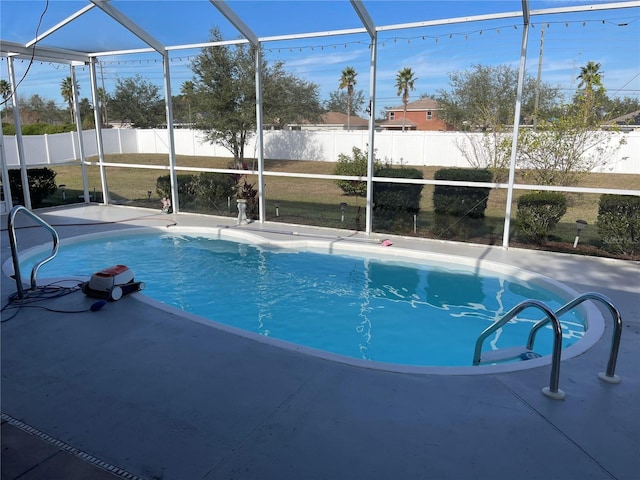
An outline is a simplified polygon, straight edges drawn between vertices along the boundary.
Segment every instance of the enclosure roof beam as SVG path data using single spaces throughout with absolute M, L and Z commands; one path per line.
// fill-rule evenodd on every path
M 159 41 L 145 31 L 120 11 L 111 5 L 109 0 L 89 0 L 94 4 L 136 36 L 159 53 L 164 55 L 165 47 Z
M 531 10 L 531 16 L 565 13 L 570 13 L 590 11 L 611 10 L 631 8 L 636 8 L 640 7 L 640 1 L 625 1 L 623 2 L 610 3 L 604 4 L 584 5 L 580 5 L 565 7 L 560 7 L 547 9 Z
M 524 25 L 529 25 L 530 21 L 530 12 L 528 0 L 522 0 L 522 5 L 523 21 Z
M 257 36 L 231 8 L 227 4 L 224 0 L 210 0 L 210 3 L 215 6 L 236 29 L 255 46 L 259 45 L 259 41 Z
M 51 34 L 70 23 L 74 20 L 95 7 L 93 4 L 89 4 L 70 16 L 65 19 L 46 31 L 39 35 L 35 38 L 26 44 L 27 48 L 39 42 Z
M 370 15 L 368 11 L 361 0 L 350 0 L 352 5 L 359 17 L 361 21 L 367 30 L 371 38 L 375 38 L 376 29 L 375 24 Z
M 465 23 L 515 18 L 519 18 L 523 16 L 523 11 L 515 11 L 511 12 L 507 12 L 441 19 L 408 23 L 387 25 L 377 27 L 377 31 L 387 31 L 408 29 Z M 586 10 L 590 11 L 609 10 L 632 8 L 636 8 L 640 7 L 640 1 L 627 1 L 614 3 L 589 5 L 587 10 L 584 5 L 579 6 L 561 7 L 548 9 L 528 10 L 530 16 L 550 15 L 557 14 L 581 12 Z
M 399 24 L 386 25 L 377 27 L 377 32 L 385 31 L 398 30 L 436 26 L 448 25 L 462 23 L 466 23 L 493 20 L 514 18 L 518 18 L 522 16 L 522 12 L 519 11 L 495 14 L 477 15 L 473 16 L 457 17 L 424 21 Z
M 57 48 L 38 46 L 27 47 L 21 44 L 2 40 L 0 43 L 0 55 L 4 56 L 30 60 L 46 61 L 67 64 L 77 66 L 87 64 L 90 60 L 88 55 L 81 52 Z

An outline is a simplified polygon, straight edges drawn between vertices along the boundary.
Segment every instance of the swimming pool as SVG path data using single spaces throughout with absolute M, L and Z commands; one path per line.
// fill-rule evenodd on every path
M 476 339 L 483 330 L 524 299 L 539 299 L 555 310 L 575 296 L 575 292 L 544 277 L 486 262 L 479 266 L 477 259 L 438 256 L 426 252 L 390 250 L 370 242 L 338 242 L 301 240 L 276 242 L 230 230 L 192 230 L 174 228 L 170 231 L 146 230 L 64 240 L 57 257 L 41 268 L 39 278 L 83 278 L 110 265 L 125 264 L 146 284 L 144 295 L 202 318 L 240 330 L 261 339 L 275 339 L 278 343 L 357 360 L 358 364 L 418 367 L 457 367 L 470 366 Z M 486 350 L 524 344 L 532 324 L 541 318 L 541 312 L 534 310 L 524 312 L 485 343 Z M 570 348 L 585 334 L 585 321 L 577 310 L 562 317 L 563 347 Z M 535 351 L 545 357 L 551 350 L 551 329 L 546 329 L 537 336 Z M 27 252 L 21 266 L 24 275 L 38 258 L 38 248 Z M 539 364 L 538 359 L 518 363 Z

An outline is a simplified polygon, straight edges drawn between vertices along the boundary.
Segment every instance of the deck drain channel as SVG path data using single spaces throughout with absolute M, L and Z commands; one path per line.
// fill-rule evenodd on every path
M 25 432 L 35 436 L 64 451 L 71 454 L 84 461 L 111 473 L 114 475 L 127 480 L 144 480 L 143 478 L 126 471 L 121 468 L 103 461 L 60 440 L 54 438 L 49 435 L 34 428 L 4 413 L 1 413 L 1 419 L 9 424 L 18 428 Z

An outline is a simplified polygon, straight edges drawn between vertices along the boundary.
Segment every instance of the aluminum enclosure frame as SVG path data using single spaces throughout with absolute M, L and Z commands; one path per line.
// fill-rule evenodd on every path
M 522 19 L 523 29 L 514 124 L 512 152 L 510 162 L 508 198 L 506 203 L 505 224 L 503 235 L 503 247 L 507 248 L 509 244 L 509 230 L 515 175 L 515 159 L 517 148 L 518 121 L 522 97 L 522 86 L 526 61 L 528 34 L 531 16 L 558 15 L 585 11 L 612 10 L 640 7 L 640 1 L 625 1 L 607 4 L 583 5 L 536 10 L 530 10 L 529 0 L 521 0 L 521 11 L 451 18 L 381 26 L 376 26 L 362 0 L 349 0 L 363 27 L 340 30 L 265 37 L 259 38 L 224 0 L 208 0 L 211 4 L 233 25 L 244 38 L 239 40 L 170 46 L 164 45 L 112 5 L 111 0 L 90 0 L 87 5 L 24 45 L 0 39 L 0 55 L 8 58 L 10 69 L 14 58 L 45 61 L 70 65 L 73 79 L 73 69 L 78 66 L 90 65 L 92 95 L 95 117 L 100 169 L 104 203 L 109 204 L 109 195 L 104 164 L 104 154 L 101 148 L 100 110 L 101 106 L 98 100 L 95 64 L 97 57 L 112 55 L 151 52 L 156 52 L 162 57 L 165 101 L 169 149 L 169 165 L 172 195 L 172 204 L 175 212 L 179 212 L 179 200 L 177 190 L 175 147 L 169 59 L 169 51 L 200 47 L 249 43 L 256 48 L 256 105 L 259 217 L 261 223 L 265 221 L 264 162 L 261 59 L 263 44 L 274 41 L 367 33 L 370 37 L 369 134 L 369 153 L 367 173 L 366 224 L 366 234 L 372 233 L 373 173 L 375 130 L 375 90 L 377 66 L 377 36 L 379 32 L 503 19 Z M 143 41 L 149 48 L 118 51 L 86 52 L 43 46 L 41 41 L 95 8 L 98 8 Z M 19 110 L 14 100 L 14 114 L 23 185 L 26 181 L 26 164 L 21 146 Z M 81 147 L 81 160 L 83 171 L 85 202 L 90 202 L 85 170 L 86 159 Z M 0 149 L 2 164 L 2 179 L 9 178 L 4 155 Z M 9 184 L 3 181 L 10 210 L 11 196 Z M 25 203 L 31 208 L 29 193 L 25 188 Z M 16 89 L 15 77 L 10 75 L 12 92 Z M 77 91 L 73 89 L 73 103 L 78 104 Z M 77 129 L 81 130 L 80 119 L 76 114 Z

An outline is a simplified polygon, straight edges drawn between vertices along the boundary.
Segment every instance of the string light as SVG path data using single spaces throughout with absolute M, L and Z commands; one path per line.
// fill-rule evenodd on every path
M 300 52 L 304 52 L 305 50 L 314 51 L 318 48 L 324 52 L 325 48 L 331 47 L 335 50 L 338 45 L 342 45 L 345 49 L 351 45 L 364 43 L 361 41 L 355 41 L 342 44 L 312 45 L 293 46 L 288 49 L 291 54 L 296 49 Z M 415 40 L 433 38 L 437 45 L 441 36 L 420 35 L 413 37 L 402 37 L 396 36 L 380 41 L 380 46 L 385 47 L 389 40 L 393 40 L 393 44 L 397 44 L 399 40 L 405 40 L 409 45 Z M 500 35 L 501 31 L 501 27 L 485 29 L 463 32 L 450 32 L 448 36 L 450 40 L 455 36 L 464 37 L 465 41 L 469 41 L 469 36 L 476 33 L 481 37 L 486 30 L 493 31 Z M 115 64 L 119 65 L 136 64 L 141 64 L 146 61 L 147 64 L 156 64 L 161 60 L 155 59 L 147 59 L 145 60 L 133 60 L 129 61 L 121 60 L 117 60 L 101 62 L 104 65 L 110 65 Z M 581 23 L 584 28 L 589 23 L 598 23 L 605 25 L 612 22 L 602 19 L 593 21 L 581 20 L 574 21 L 548 22 L 544 25 L 549 29 L 552 23 L 563 23 L 567 29 L 570 23 Z M 189 62 L 198 56 L 197 54 L 184 57 L 177 57 L 169 59 L 173 63 Z M 276 52 L 281 54 L 286 48 L 279 47 L 276 49 L 264 49 L 270 53 Z M 616 23 L 617 26 L 625 26 L 629 23 Z M 369 51 L 373 45 L 367 42 L 367 47 Z M 513 29 L 518 30 L 518 24 L 513 24 Z M 58 68 L 57 66 L 50 62 L 49 65 Z M 530 26 L 535 29 L 535 24 L 531 23 Z M 24 58 L 20 61 L 24 63 Z M 40 62 L 41 66 L 44 63 Z

